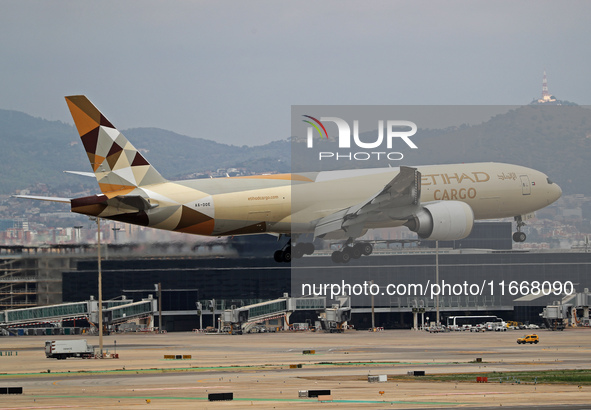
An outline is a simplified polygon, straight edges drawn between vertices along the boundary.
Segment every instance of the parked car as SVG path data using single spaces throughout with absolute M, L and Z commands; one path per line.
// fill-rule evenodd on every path
M 518 338 L 517 341 L 518 344 L 526 344 L 524 343 L 536 344 L 539 342 L 539 338 L 537 334 L 529 334 L 531 335 L 527 335 L 521 338 Z

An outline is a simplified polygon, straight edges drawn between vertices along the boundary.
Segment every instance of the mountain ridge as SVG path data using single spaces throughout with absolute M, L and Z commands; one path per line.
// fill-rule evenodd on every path
M 562 187 L 565 193 L 582 193 L 591 196 L 591 180 L 588 176 L 588 166 L 591 153 L 591 110 L 578 106 L 558 107 L 530 106 L 518 107 L 478 125 L 464 125 L 432 130 L 421 130 L 412 138 L 420 149 L 405 153 L 405 159 L 394 165 L 416 165 L 463 162 L 508 162 L 531 167 L 546 173 Z M 6 195 L 43 183 L 51 193 L 78 192 L 87 189 L 98 191 L 95 180 L 62 173 L 64 170 L 89 171 L 88 160 L 74 126 L 58 121 L 47 120 L 16 111 L 0 110 L 0 139 L 3 148 L 0 152 L 0 194 Z M 287 138 L 258 146 L 235 146 L 201 138 L 196 138 L 157 128 L 133 128 L 121 131 L 148 159 L 164 177 L 174 180 L 227 168 L 245 168 L 252 172 L 290 172 L 291 166 L 292 145 Z M 389 166 L 383 163 L 364 163 L 365 166 Z M 305 160 L 297 157 L 302 163 L 305 169 Z M 351 165 L 343 162 L 340 167 Z

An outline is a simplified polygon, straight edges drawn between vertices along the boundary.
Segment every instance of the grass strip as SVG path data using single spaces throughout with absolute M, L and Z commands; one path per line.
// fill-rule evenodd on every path
M 565 370 L 522 371 L 496 372 L 460 373 L 454 373 L 422 376 L 392 375 L 388 376 L 389 381 L 422 381 L 445 382 L 476 382 L 476 377 L 488 377 L 488 383 L 540 384 L 563 384 L 586 385 L 591 385 L 591 369 L 582 369 L 570 370 Z

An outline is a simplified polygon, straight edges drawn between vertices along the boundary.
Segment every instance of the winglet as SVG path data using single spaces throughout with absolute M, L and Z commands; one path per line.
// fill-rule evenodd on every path
M 133 191 L 136 187 L 167 182 L 156 170 L 140 153 L 85 96 L 80 95 L 65 97 L 67 103 L 90 161 L 95 176 L 103 193 L 109 198 L 119 195 L 124 195 Z

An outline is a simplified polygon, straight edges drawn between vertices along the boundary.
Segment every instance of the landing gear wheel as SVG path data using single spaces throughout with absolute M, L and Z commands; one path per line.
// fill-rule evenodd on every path
M 526 239 L 526 234 L 523 232 L 515 232 L 513 235 L 513 240 L 516 242 L 524 242 Z
M 345 247 L 341 253 L 341 262 L 343 263 L 347 263 L 351 260 L 352 256 L 352 248 L 348 247 Z
M 283 262 L 287 263 L 291 262 L 292 254 L 292 243 L 291 238 L 283 247 L 282 249 L 275 251 L 273 256 L 275 261 L 279 263 Z M 297 248 L 297 244 L 296 246 L 293 248 Z
M 359 259 L 362 255 L 362 250 L 361 246 L 358 246 L 361 244 L 357 244 L 350 248 L 351 257 L 354 259 Z
M 292 256 L 292 251 L 291 246 L 282 252 L 282 256 L 283 262 L 287 263 L 291 262 Z
M 331 260 L 335 263 L 342 263 L 342 252 L 338 251 L 334 251 L 331 255 Z
M 516 242 L 524 242 L 526 239 L 526 234 L 522 232 L 522 228 L 527 224 L 523 221 L 522 215 L 519 215 L 514 217 L 515 223 L 516 221 L 517 230 L 518 231 L 513 234 L 513 240 Z
M 301 258 L 306 253 L 305 250 L 306 250 L 305 243 L 298 243 L 300 244 L 296 244 L 293 248 L 293 252 L 292 256 L 295 258 Z
M 373 252 L 373 246 L 369 243 L 360 243 L 354 246 L 359 246 L 363 255 L 368 256 L 372 254 Z

